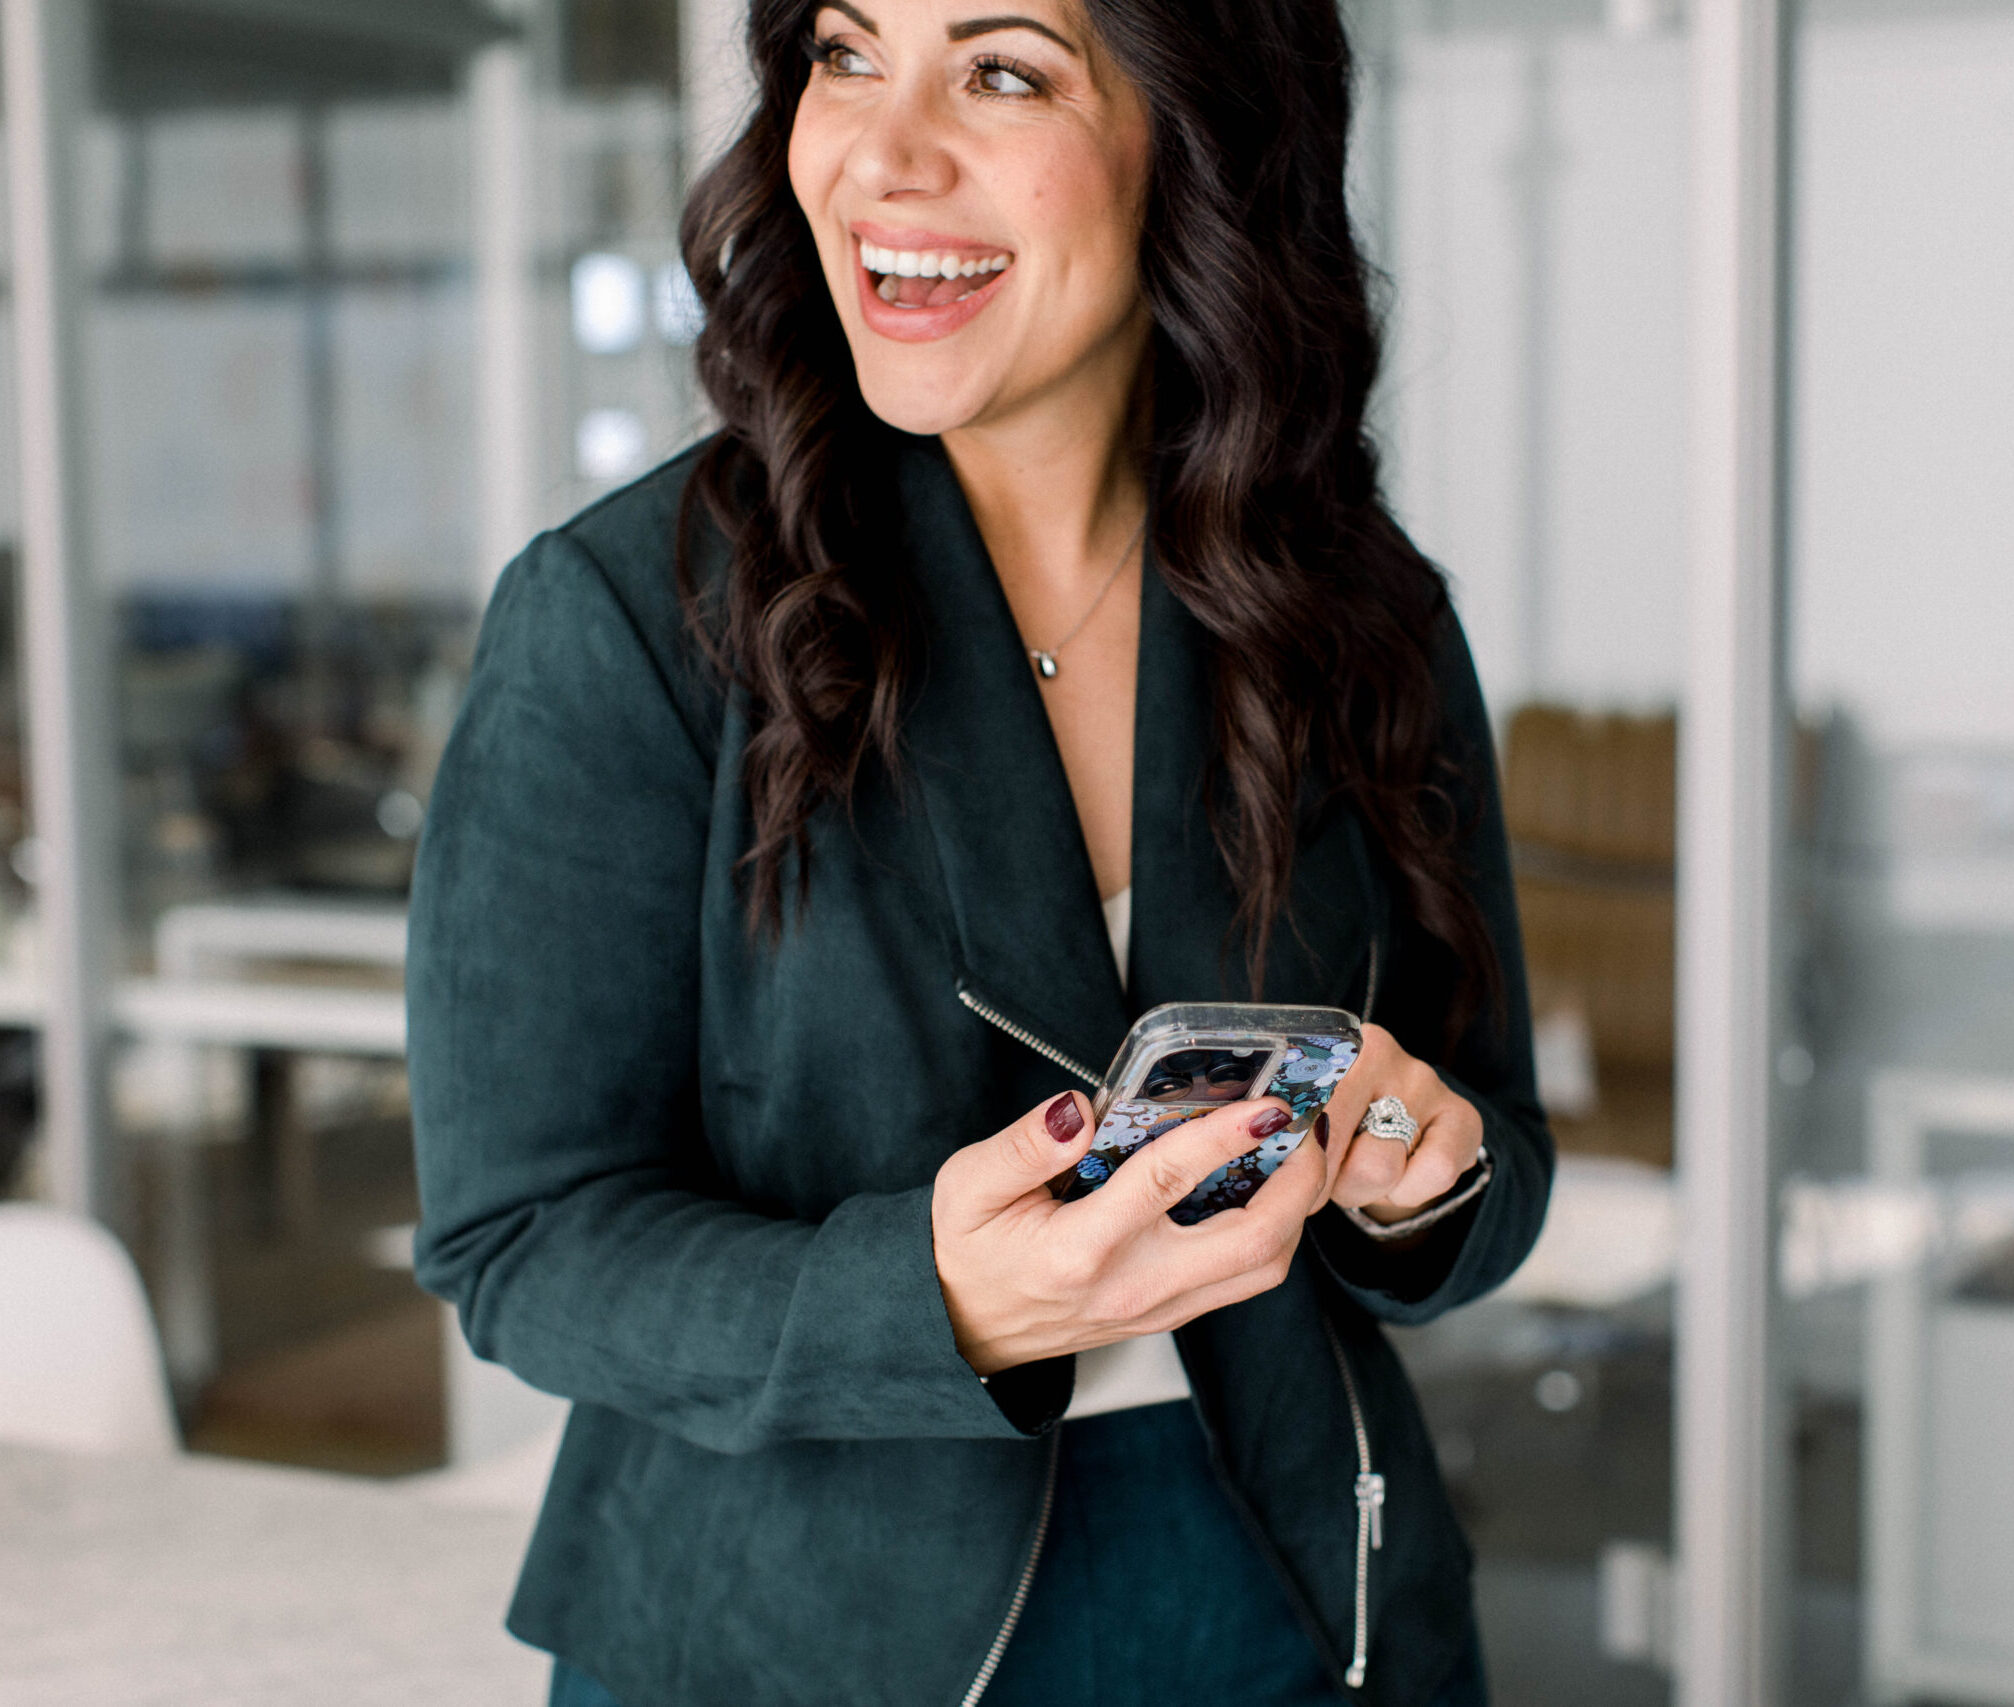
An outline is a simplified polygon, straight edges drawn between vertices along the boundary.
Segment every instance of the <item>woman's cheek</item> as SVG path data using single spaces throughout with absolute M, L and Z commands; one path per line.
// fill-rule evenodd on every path
M 801 210 L 816 232 L 821 234 L 844 153 L 829 115 L 814 89 L 808 89 L 801 100 L 792 128 L 787 154 L 787 174 Z

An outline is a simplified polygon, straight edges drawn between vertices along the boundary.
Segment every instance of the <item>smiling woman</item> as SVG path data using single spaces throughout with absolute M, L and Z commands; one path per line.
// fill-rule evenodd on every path
M 425 1200 L 418 1273 L 459 1305 L 474 1349 L 577 1401 L 511 1625 L 556 1656 L 556 1703 L 755 1703 L 1480 1707 L 1466 1558 L 1416 1405 L 1377 1324 L 1421 1320 L 1497 1285 L 1525 1255 L 1542 1220 L 1549 1170 L 1487 721 L 1441 581 L 1382 507 L 1363 415 L 1378 348 L 1343 193 L 1351 69 L 1333 0 L 754 1 L 755 115 L 689 203 L 683 249 L 707 315 L 697 354 L 721 432 L 531 547 L 498 585 L 462 722 L 439 775 L 413 895 L 409 1047 Z M 1047 1186 L 1090 1154 L 1087 1086 L 1147 1007 L 1257 998 L 1378 1013 L 1312 1129 L 1240 1206 L 1187 1226 L 1168 1211 L 1290 1119 L 1227 1064 L 1170 1059 L 1223 1106 L 1157 1127 L 1090 1195 L 1062 1203 Z
M 1067 14 L 962 18 L 936 5 L 882 4 L 883 19 L 838 4 L 817 9 L 809 50 L 813 68 L 792 128 L 788 169 L 852 352 L 863 397 L 879 418 L 919 434 L 985 423 L 1060 385 L 1088 396 L 1137 371 L 1149 326 L 1137 270 L 1149 142 L 1143 102 L 1082 23 Z M 985 314 L 984 338 L 945 343 Z

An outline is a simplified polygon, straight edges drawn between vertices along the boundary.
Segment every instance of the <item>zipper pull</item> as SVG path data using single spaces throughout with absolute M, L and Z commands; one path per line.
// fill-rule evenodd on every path
M 1382 1513 L 1386 1496 L 1386 1480 L 1382 1474 L 1366 1472 L 1358 1475 L 1355 1481 L 1355 1496 L 1360 1517 L 1368 1520 L 1371 1548 L 1377 1551 L 1382 1549 Z

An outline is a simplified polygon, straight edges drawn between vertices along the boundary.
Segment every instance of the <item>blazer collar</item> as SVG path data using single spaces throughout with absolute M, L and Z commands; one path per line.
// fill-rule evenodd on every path
M 1208 772 L 1213 739 L 1207 635 L 1157 572 L 1144 584 L 1136 716 L 1132 867 L 1134 890 L 1130 988 L 1135 1012 L 1166 1002 L 1270 1000 L 1297 1004 L 1351 1006 L 1357 1002 L 1380 912 L 1368 875 L 1367 844 L 1357 812 L 1339 804 L 1312 819 L 1297 849 L 1287 918 L 1274 920 L 1261 988 L 1255 990 L 1249 977 L 1245 933 L 1236 926 L 1238 897 L 1210 821 Z
M 905 755 L 927 814 L 949 897 L 962 991 L 1094 1072 L 1102 1072 L 1129 1024 L 1125 996 L 1109 949 L 1099 895 L 1061 760 L 1007 601 L 948 458 L 936 439 L 899 440 L 898 475 L 909 567 L 925 613 L 926 674 L 905 722 Z
M 1211 735 L 1205 634 L 1148 561 L 1142 596 L 1132 829 L 1132 925 L 1128 983 L 1123 987 L 1112 959 L 1092 866 L 1036 679 L 981 536 L 940 441 L 905 437 L 896 442 L 905 555 L 926 619 L 926 671 L 906 723 L 905 754 L 933 836 L 950 903 L 962 992 L 1095 1073 L 1102 1073 L 1136 1014 L 1166 1001 L 1251 1000 L 1242 940 L 1232 929 L 1237 900 L 1211 832 L 1203 787 Z M 1276 1000 L 1336 1002 L 1357 963 L 1368 917 L 1354 813 L 1316 838 L 1295 871 L 1296 918 L 1315 929 L 1276 928 L 1264 994 Z

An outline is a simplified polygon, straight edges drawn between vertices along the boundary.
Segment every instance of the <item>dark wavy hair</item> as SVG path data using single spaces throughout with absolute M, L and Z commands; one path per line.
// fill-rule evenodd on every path
M 1237 894 L 1252 990 L 1261 990 L 1269 934 L 1285 915 L 1296 845 L 1311 819 L 1345 799 L 1361 813 L 1397 875 L 1406 910 L 1457 963 L 1452 1035 L 1495 995 L 1499 969 L 1458 861 L 1457 781 L 1435 757 L 1441 710 L 1431 660 L 1448 617 L 1445 584 L 1385 509 L 1363 414 L 1379 361 L 1379 332 L 1343 192 L 1353 64 L 1334 0 L 1080 0 L 1089 22 L 1150 113 L 1151 152 L 1140 269 L 1154 328 L 1148 466 L 1155 558 L 1164 581 L 1209 636 L 1214 728 L 1212 824 Z M 869 546 L 862 520 L 887 501 L 888 437 L 875 429 L 786 167 L 790 127 L 809 70 L 804 41 L 817 0 L 753 0 L 747 32 L 759 103 L 740 137 L 693 189 L 681 230 L 684 258 L 706 312 L 697 368 L 724 428 L 695 467 L 680 535 L 689 542 L 702 505 L 732 548 L 725 580 L 702 591 L 679 552 L 689 612 L 718 665 L 745 688 L 753 727 L 743 766 L 753 837 L 744 859 L 751 924 L 781 926 L 786 865 L 806 855 L 808 822 L 821 804 L 846 801 L 870 760 L 898 773 L 904 697 L 918 670 L 919 624 L 900 570 Z

